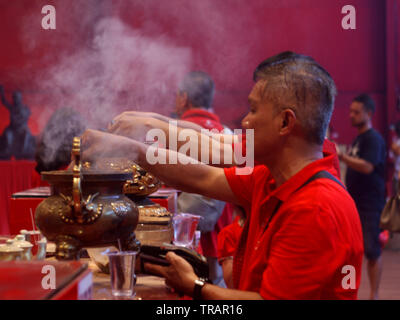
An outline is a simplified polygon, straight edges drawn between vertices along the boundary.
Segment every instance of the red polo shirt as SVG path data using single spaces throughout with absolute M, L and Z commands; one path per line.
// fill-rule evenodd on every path
M 256 166 L 251 175 L 235 175 L 235 168 L 225 169 L 225 174 L 232 189 L 249 215 L 247 224 L 244 229 L 235 254 L 233 274 L 235 285 L 238 289 L 259 292 L 264 299 L 356 299 L 360 282 L 363 251 L 363 242 L 360 221 L 354 202 L 345 189 L 335 182 L 325 178 L 315 180 L 298 190 L 309 178 L 323 169 L 334 175 L 338 172 L 333 168 L 334 156 L 332 154 L 310 164 L 276 189 L 275 182 L 266 166 Z M 355 271 L 355 288 L 342 287 L 342 281 L 346 282 L 346 265 L 353 266 Z M 282 204 L 272 218 L 268 227 L 265 226 L 280 199 Z
M 179 119 L 192 122 L 197 124 L 203 127 L 203 128 L 211 130 L 212 129 L 216 129 L 221 132 L 224 128 L 220 121 L 219 117 L 213 113 L 210 112 L 206 110 L 197 108 L 187 110 Z
M 327 139 L 325 139 L 323 143 L 323 152 L 326 153 L 334 154 L 333 165 L 337 172 L 334 175 L 340 179 L 340 164 L 338 156 L 336 150 L 336 144 Z M 243 157 L 245 157 L 246 153 L 246 135 L 242 134 L 238 142 L 232 144 L 232 148 L 238 150 L 240 150 Z M 256 161 L 254 165 L 257 165 Z
M 233 223 L 223 228 L 218 235 L 218 260 L 229 257 L 233 257 L 236 250 L 241 233 L 243 228 L 239 223 L 239 217 L 237 216 L 233 222 Z

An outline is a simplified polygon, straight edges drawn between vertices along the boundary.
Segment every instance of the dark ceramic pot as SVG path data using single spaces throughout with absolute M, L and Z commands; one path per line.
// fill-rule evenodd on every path
M 111 245 L 119 247 L 123 250 L 139 250 L 139 243 L 136 239 L 134 231 L 138 223 L 139 213 L 136 204 L 123 194 L 123 187 L 126 181 L 132 178 L 132 174 L 128 172 L 116 173 L 115 171 L 109 172 L 92 171 L 88 172 L 82 172 L 80 162 L 80 140 L 75 138 L 73 147 L 74 167 L 73 171 L 60 171 L 42 172 L 42 178 L 51 185 L 52 195 L 41 203 L 36 209 L 35 220 L 36 224 L 42 233 L 48 240 L 56 242 L 56 259 L 63 260 L 79 259 L 81 247 L 101 247 Z

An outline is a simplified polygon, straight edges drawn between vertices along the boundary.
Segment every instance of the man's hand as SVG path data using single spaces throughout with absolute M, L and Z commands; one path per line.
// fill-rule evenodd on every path
M 189 296 L 193 296 L 194 286 L 195 279 L 198 279 L 191 266 L 187 261 L 170 251 L 166 256 L 167 260 L 170 262 L 170 266 L 166 267 L 150 264 L 145 264 L 145 270 L 163 277 L 166 278 L 166 284 L 175 289 L 178 293 L 183 293 Z M 203 288 L 201 294 L 203 299 L 208 300 L 215 299 L 220 300 L 224 299 L 233 300 L 242 300 L 246 299 L 253 300 L 257 300 L 262 299 L 261 295 L 257 292 L 228 289 L 207 283 Z
M 122 113 L 117 117 L 121 116 L 140 117 L 148 118 L 152 118 L 161 120 L 166 121 L 171 120 L 173 119 L 154 112 L 150 112 L 134 111 L 126 111 Z
M 393 142 L 391 146 L 391 150 L 394 152 L 396 156 L 399 156 L 400 154 L 400 146 L 395 142 Z
M 172 252 L 168 252 L 166 256 L 167 261 L 171 264 L 167 267 L 145 263 L 145 270 L 150 273 L 158 275 L 166 279 L 166 284 L 174 289 L 178 292 L 191 296 L 193 295 L 194 281 L 198 278 L 194 271 L 192 267 L 186 260 Z
M 371 163 L 361 158 L 356 158 L 358 157 L 351 156 L 343 152 L 342 153 L 336 144 L 337 155 L 338 153 L 338 158 L 345 163 L 348 167 L 352 168 L 352 169 L 364 174 L 370 174 L 372 173 L 374 169 L 374 165 Z
M 339 146 L 335 143 L 336 151 L 337 155 L 340 160 L 342 159 L 344 153 L 342 152 Z
M 116 135 L 95 130 L 86 130 L 82 136 L 82 147 L 83 153 L 82 158 L 86 161 L 91 161 L 95 160 L 99 158 L 111 158 L 122 157 L 127 158 L 135 162 L 138 157 L 138 150 L 136 150 L 133 141 L 124 137 Z
M 108 131 L 113 134 L 122 136 L 142 142 L 146 142 L 146 136 L 150 129 L 158 128 L 163 124 L 158 122 L 162 122 L 156 119 L 139 116 L 140 117 L 130 115 L 126 112 L 113 119 L 111 123 L 108 128 Z

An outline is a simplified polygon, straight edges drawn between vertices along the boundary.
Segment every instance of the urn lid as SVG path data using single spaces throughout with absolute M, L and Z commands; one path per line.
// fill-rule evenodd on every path
M 30 248 L 34 246 L 29 242 L 25 240 L 25 236 L 21 234 L 19 235 L 17 235 L 14 240 L 14 244 L 19 247 L 24 249 L 26 248 Z
M 13 240 L 12 239 L 8 239 L 5 244 L 1 246 L 0 247 L 0 252 L 5 253 L 3 252 L 10 253 L 15 253 L 22 252 L 23 250 L 23 249 L 15 245 Z
M 161 186 L 161 181 L 156 177 L 142 168 L 134 162 L 126 158 L 103 158 L 93 162 L 84 162 L 82 166 L 84 172 L 110 172 L 129 173 L 130 175 L 125 184 L 123 190 L 124 194 L 139 197 L 145 197 L 157 191 Z
M 131 178 L 132 174 L 131 173 L 117 172 L 112 172 L 94 170 L 89 172 L 84 170 L 82 173 L 82 177 L 83 181 L 90 182 L 101 182 L 101 181 L 105 182 L 110 181 L 125 181 Z M 72 184 L 73 178 L 73 172 L 68 170 L 58 170 L 56 171 L 49 171 L 41 172 L 42 179 L 50 183 L 59 182 L 71 182 Z
M 161 186 L 161 181 L 150 173 L 145 170 L 129 159 L 123 158 L 101 158 L 94 162 L 89 162 L 87 161 L 82 163 L 81 172 L 82 181 L 87 182 L 125 182 L 123 189 L 123 194 L 130 195 L 137 197 L 145 197 L 157 191 Z M 51 184 L 55 183 L 66 182 L 72 183 L 73 179 L 72 165 L 69 169 L 64 170 L 41 172 L 42 178 Z
M 47 244 L 47 238 L 44 237 L 38 241 L 38 244 Z

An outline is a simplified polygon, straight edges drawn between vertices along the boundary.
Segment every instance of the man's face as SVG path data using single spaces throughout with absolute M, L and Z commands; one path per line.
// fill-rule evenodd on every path
M 273 104 L 264 100 L 263 94 L 266 83 L 264 80 L 259 80 L 254 86 L 248 98 L 250 106 L 250 111 L 242 121 L 242 127 L 245 129 L 254 129 L 254 159 L 261 162 L 272 155 L 273 155 L 275 149 L 279 144 L 279 117 L 275 113 Z
M 362 103 L 354 101 L 351 105 L 350 108 L 350 120 L 353 127 L 361 127 L 367 123 L 370 119 L 370 113 L 367 112 L 364 107 Z

